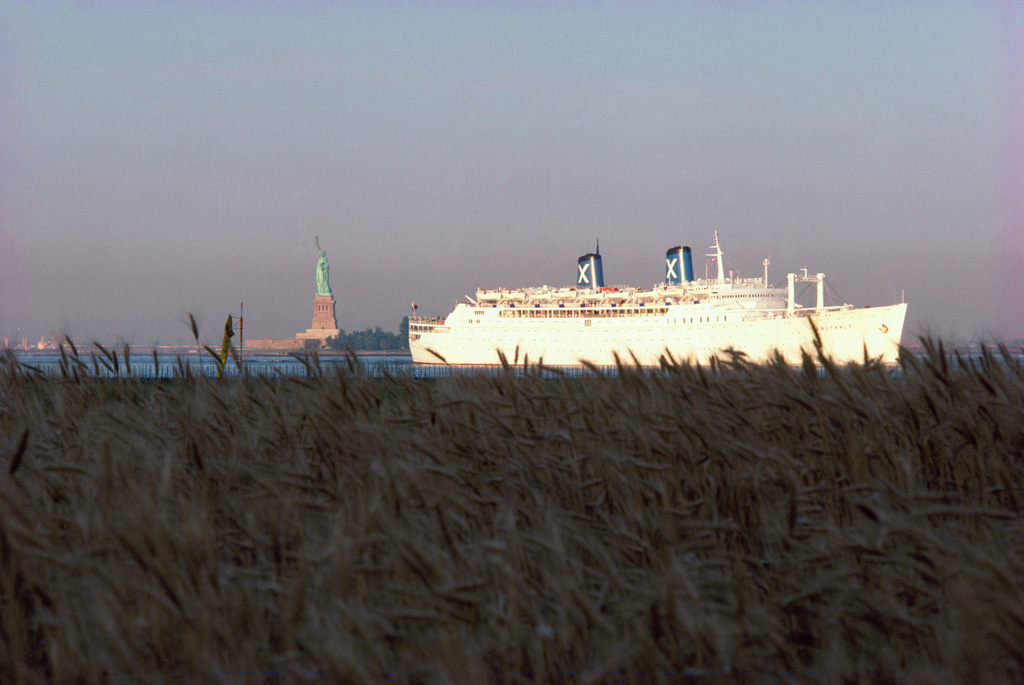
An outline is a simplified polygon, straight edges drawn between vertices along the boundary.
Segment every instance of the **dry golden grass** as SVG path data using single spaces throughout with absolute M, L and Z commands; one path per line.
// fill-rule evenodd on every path
M 668 365 L 657 374 L 624 368 L 615 376 L 578 379 L 464 375 L 434 382 L 325 371 L 311 362 L 311 379 L 99 379 L 70 351 L 63 376 L 43 377 L 7 356 L 0 370 L 0 682 L 614 682 L 684 682 L 750 682 L 1024 682 L 1024 368 L 1010 356 L 957 361 L 933 343 L 925 359 L 905 357 L 899 378 L 876 366 L 803 370 L 731 360 L 708 369 Z M 97 363 L 116 365 L 117 355 L 107 351 Z

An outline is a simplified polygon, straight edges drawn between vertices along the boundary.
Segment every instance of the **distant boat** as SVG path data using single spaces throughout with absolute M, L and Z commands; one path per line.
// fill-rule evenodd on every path
M 800 363 L 804 351 L 814 354 L 816 329 L 825 353 L 837 363 L 860 362 L 867 358 L 890 364 L 896 362 L 906 314 L 906 302 L 879 307 L 829 306 L 824 305 L 824 274 L 788 274 L 786 288 L 772 287 L 767 280 L 768 260 L 764 260 L 764 278 L 727 278 L 724 273 L 721 246 L 716 232 L 709 256 L 717 266 L 717 277 L 694 278 L 690 247 L 674 247 L 666 252 L 664 282 L 649 289 L 604 286 L 600 254 L 589 253 L 578 258 L 576 288 L 536 288 L 477 290 L 475 301 L 459 303 L 445 319 L 411 317 L 409 327 L 410 351 L 415 364 L 499 365 L 501 353 L 509 362 L 527 360 L 554 366 L 571 366 L 587 362 L 599 365 L 614 365 L 616 356 L 625 363 L 657 366 L 663 358 L 703 364 L 731 349 L 745 354 L 753 362 L 767 362 L 778 352 L 788 364 Z M 818 287 L 815 307 L 803 307 L 795 302 L 795 283 L 812 281 Z

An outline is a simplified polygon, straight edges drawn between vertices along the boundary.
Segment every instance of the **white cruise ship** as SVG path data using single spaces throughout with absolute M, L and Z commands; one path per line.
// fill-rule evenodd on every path
M 568 366 L 589 362 L 598 365 L 614 365 L 616 356 L 624 363 L 658 366 L 662 358 L 705 365 L 714 356 L 725 357 L 727 349 L 742 352 L 753 362 L 766 362 L 778 352 L 789 364 L 799 364 L 802 350 L 815 354 L 815 327 L 826 353 L 837 363 L 862 362 L 867 358 L 895 364 L 906 313 L 906 303 L 878 307 L 826 306 L 824 302 L 824 274 L 788 274 L 787 287 L 772 287 L 768 281 L 768 259 L 764 260 L 764 278 L 735 278 L 724 273 L 722 252 L 716 231 L 710 255 L 718 274 L 694 279 L 691 248 L 679 245 L 666 253 L 664 282 L 649 289 L 604 285 L 600 251 L 579 257 L 576 287 L 537 287 L 517 289 L 477 290 L 475 299 L 468 297 L 444 319 L 412 316 L 409 326 L 410 350 L 415 364 L 496 365 L 504 354 L 508 362 Z M 816 304 L 812 307 L 797 304 L 795 288 L 798 282 L 816 283 Z

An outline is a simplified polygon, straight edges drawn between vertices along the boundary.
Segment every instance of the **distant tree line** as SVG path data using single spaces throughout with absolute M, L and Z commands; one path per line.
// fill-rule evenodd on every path
M 341 351 L 347 348 L 357 351 L 408 350 L 408 315 L 402 318 L 397 334 L 385 331 L 379 326 L 349 333 L 342 329 L 339 335 L 328 339 L 327 344 L 330 349 Z

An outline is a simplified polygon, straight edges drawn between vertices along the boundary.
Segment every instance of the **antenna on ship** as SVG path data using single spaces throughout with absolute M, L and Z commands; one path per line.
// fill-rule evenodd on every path
M 597 239 L 595 254 L 600 255 L 599 244 L 599 239 Z
M 710 258 L 714 258 L 717 263 L 717 282 L 721 283 L 724 281 L 724 277 L 723 254 L 718 240 L 717 229 L 714 233 L 714 245 L 710 246 L 716 251 L 707 255 Z M 706 272 L 707 270 L 707 261 L 706 263 Z

